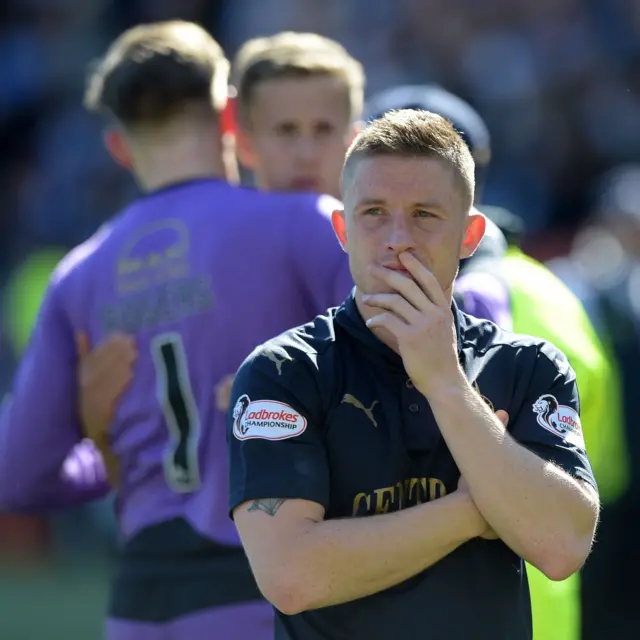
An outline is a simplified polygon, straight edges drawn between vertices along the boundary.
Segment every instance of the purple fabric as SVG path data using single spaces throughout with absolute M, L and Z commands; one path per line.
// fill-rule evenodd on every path
M 504 283 L 491 274 L 471 271 L 462 275 L 455 281 L 455 291 L 463 297 L 463 311 L 475 317 L 492 321 L 504 330 L 512 331 L 513 325 L 509 291 Z
M 238 535 L 228 515 L 225 413 L 216 406 L 215 391 L 255 347 L 288 328 L 304 323 L 345 299 L 352 286 L 346 254 L 342 252 L 330 223 L 330 212 L 340 204 L 328 196 L 280 193 L 269 194 L 206 179 L 166 189 L 138 200 L 89 240 L 66 257 L 53 274 L 31 342 L 14 381 L 13 392 L 0 415 L 0 511 L 35 510 L 81 502 L 108 491 L 92 453 L 84 449 L 72 451 L 82 438 L 77 416 L 77 383 L 74 332 L 85 330 L 94 346 L 115 329 L 135 334 L 139 355 L 131 385 L 118 407 L 110 437 L 121 467 L 122 483 L 117 494 L 117 511 L 121 530 L 127 537 L 149 525 L 176 517 L 185 517 L 199 533 L 221 544 L 239 545 Z
M 71 506 L 106 496 L 110 489 L 105 480 L 100 454 L 93 455 L 82 442 L 76 411 L 77 402 L 76 361 L 73 333 L 57 295 L 56 285 L 50 287 L 45 297 L 29 347 L 20 365 L 11 394 L 4 401 L 0 415 L 0 511 L 36 512 Z M 91 481 L 87 481 L 87 474 L 78 470 L 84 466 L 93 467 L 97 473 Z M 71 465 L 65 470 L 63 463 L 69 453 Z
M 264 601 L 240 605 L 227 606 L 190 615 L 165 624 L 155 624 L 134 622 L 123 620 L 109 619 L 106 624 L 105 640 L 274 640 L 274 614 L 272 606 Z

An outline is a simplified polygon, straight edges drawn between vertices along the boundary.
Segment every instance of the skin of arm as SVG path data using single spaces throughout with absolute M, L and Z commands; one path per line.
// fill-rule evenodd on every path
M 430 405 L 444 438 L 468 485 L 471 496 L 486 520 L 508 546 L 552 580 L 563 580 L 580 569 L 590 551 L 599 515 L 599 501 L 595 490 L 586 483 L 575 479 L 552 463 L 544 460 L 515 441 L 460 372 L 460 376 L 456 383 L 443 384 L 437 392 L 429 391 Z
M 296 499 L 271 498 L 245 502 L 234 510 L 234 519 L 258 583 L 264 595 L 274 606 L 287 615 L 355 600 L 396 585 L 428 568 L 469 540 L 486 533 L 487 525 L 465 491 L 457 491 L 443 498 L 398 512 L 359 518 L 324 520 L 324 508 L 317 503 Z

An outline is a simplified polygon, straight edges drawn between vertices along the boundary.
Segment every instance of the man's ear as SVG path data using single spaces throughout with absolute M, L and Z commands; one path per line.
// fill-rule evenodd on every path
M 346 253 L 347 236 L 345 214 L 344 210 L 338 209 L 332 212 L 332 217 L 331 219 L 333 228 L 342 248 Z
M 220 114 L 220 126 L 222 134 L 227 134 L 231 133 L 235 135 L 238 127 L 237 128 L 236 98 L 229 95 L 226 105 Z
M 351 128 L 350 133 L 348 140 L 348 146 L 350 146 L 353 141 L 360 132 L 362 131 L 366 124 L 363 120 L 356 120 L 353 124 Z
M 486 227 L 486 220 L 483 214 L 473 208 L 470 213 L 467 220 L 467 224 L 460 252 L 459 259 L 465 259 L 473 255 L 480 243 L 484 235 Z
M 116 163 L 125 169 L 129 170 L 133 170 L 133 157 L 127 140 L 122 131 L 116 128 L 108 128 L 103 135 L 103 142 L 105 147 L 109 154 Z

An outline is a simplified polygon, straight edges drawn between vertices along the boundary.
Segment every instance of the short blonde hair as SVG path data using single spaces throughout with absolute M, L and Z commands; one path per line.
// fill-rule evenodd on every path
M 380 156 L 421 157 L 440 159 L 453 169 L 469 207 L 473 204 L 475 185 L 474 171 L 475 164 L 468 147 L 451 123 L 439 115 L 426 111 L 405 109 L 389 111 L 379 119 L 371 121 L 355 138 L 346 154 L 343 169 L 343 185 L 350 180 L 353 167 L 359 159 Z
M 347 94 L 350 119 L 354 120 L 359 117 L 363 109 L 364 99 L 365 77 L 362 65 L 348 53 L 346 49 L 336 41 L 314 33 L 282 32 L 275 35 L 249 40 L 241 47 L 233 63 L 233 83 L 236 89 L 240 116 L 244 122 L 248 122 L 248 113 L 254 98 L 256 88 L 262 83 L 271 79 L 290 78 L 302 78 L 324 76 L 338 78 L 344 83 Z
M 88 80 L 84 103 L 88 110 L 112 117 L 126 126 L 156 124 L 173 117 L 192 104 L 200 104 L 218 114 L 226 106 L 228 91 L 229 63 L 218 43 L 201 27 L 194 23 L 177 20 L 140 25 L 126 31 L 112 43 L 105 55 L 98 63 Z

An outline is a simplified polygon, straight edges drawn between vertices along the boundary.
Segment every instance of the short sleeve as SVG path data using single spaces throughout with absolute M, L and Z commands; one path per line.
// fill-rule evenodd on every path
M 297 355 L 278 346 L 265 346 L 253 353 L 240 368 L 234 380 L 227 419 L 227 437 L 229 461 L 229 507 L 231 512 L 245 501 L 264 498 L 292 498 L 303 499 L 318 503 L 327 508 L 329 500 L 329 473 L 326 452 L 321 433 L 321 404 L 317 385 L 305 354 Z
M 535 368 L 524 404 L 511 426 L 511 433 L 517 441 L 542 458 L 555 464 L 574 477 L 585 481 L 598 489 L 585 447 L 580 418 L 580 403 L 575 374 L 564 354 L 548 344 L 544 344 L 539 351 Z

